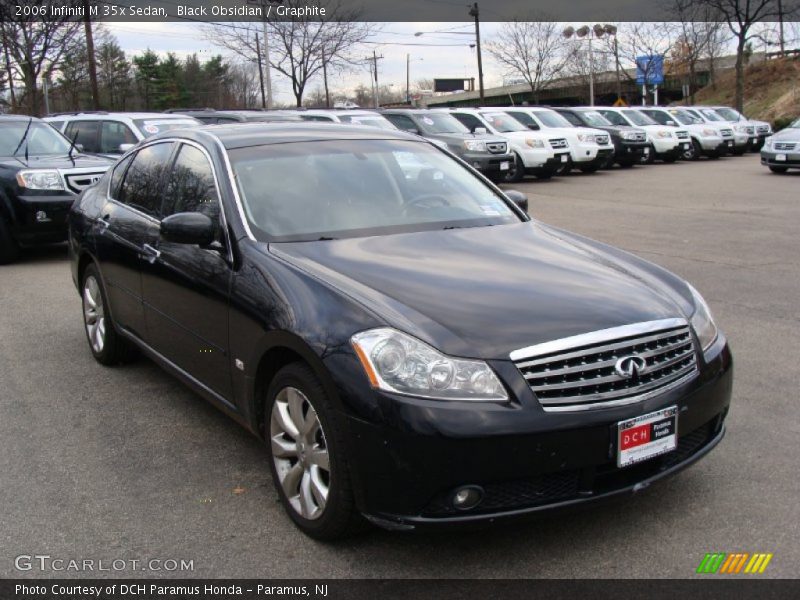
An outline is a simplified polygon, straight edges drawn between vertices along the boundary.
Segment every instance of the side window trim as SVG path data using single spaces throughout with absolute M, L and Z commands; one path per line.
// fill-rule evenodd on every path
M 122 168 L 123 170 L 119 183 L 119 186 L 121 186 L 127 173 L 128 168 L 135 158 L 135 156 L 138 152 L 138 149 L 128 154 L 121 158 L 116 166 L 111 170 L 111 177 L 109 177 L 108 187 L 106 196 L 109 199 L 122 204 L 115 196 L 119 188 L 112 193 L 111 186 L 117 169 Z
M 176 148 L 182 140 L 170 138 L 168 139 L 158 139 L 146 144 L 131 151 L 130 155 L 134 155 L 131 160 L 125 168 L 125 174 L 119 186 L 122 186 L 130 168 L 138 154 L 143 150 L 149 147 L 160 144 L 170 144 L 173 146 L 166 162 L 168 166 L 164 173 L 171 171 L 176 154 Z M 111 197 L 110 193 L 106 195 L 109 200 L 148 219 L 160 224 L 161 220 L 158 216 L 151 215 L 139 209 L 132 205 Z M 124 155 L 119 161 L 119 163 L 126 159 L 128 155 Z M 161 178 L 166 177 L 163 172 Z M 159 205 L 159 214 L 161 210 L 161 205 Z M 110 191 L 110 181 L 109 183 L 109 193 Z

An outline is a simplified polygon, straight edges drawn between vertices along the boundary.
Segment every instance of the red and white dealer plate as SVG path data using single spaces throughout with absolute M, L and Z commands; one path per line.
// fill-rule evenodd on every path
M 677 448 L 677 406 L 672 406 L 661 410 L 629 419 L 618 423 L 617 466 L 624 467 L 673 451 Z

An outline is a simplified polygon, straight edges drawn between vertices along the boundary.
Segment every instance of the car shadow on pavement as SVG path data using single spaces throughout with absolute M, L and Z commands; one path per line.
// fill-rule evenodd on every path
M 43 246 L 39 246 L 21 249 L 18 258 L 11 264 L 39 263 L 53 261 L 67 260 L 68 256 L 67 249 L 68 247 L 66 243 L 61 243 L 57 244 L 52 244 Z

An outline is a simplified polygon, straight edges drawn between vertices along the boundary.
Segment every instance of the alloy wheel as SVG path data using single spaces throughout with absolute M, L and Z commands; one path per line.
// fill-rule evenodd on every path
M 85 279 L 83 294 L 83 302 L 84 320 L 88 338 L 93 351 L 97 354 L 101 353 L 105 347 L 106 333 L 106 320 L 102 296 L 97 279 L 91 275 Z
M 275 469 L 282 489 L 291 507 L 304 519 L 315 520 L 322 516 L 327 503 L 331 481 L 329 454 L 322 425 L 315 409 L 302 391 L 294 387 L 285 387 L 278 392 L 271 411 L 270 428 L 271 448 Z

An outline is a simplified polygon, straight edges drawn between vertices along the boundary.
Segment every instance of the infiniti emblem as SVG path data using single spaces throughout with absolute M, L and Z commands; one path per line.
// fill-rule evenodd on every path
M 636 379 L 639 375 L 645 371 L 646 365 L 645 359 L 637 355 L 630 355 L 620 358 L 615 364 L 615 372 L 621 377 L 625 379 Z

